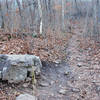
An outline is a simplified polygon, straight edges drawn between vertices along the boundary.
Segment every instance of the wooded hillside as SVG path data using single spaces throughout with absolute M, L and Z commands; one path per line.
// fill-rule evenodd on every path
M 0 0 L 0 100 L 100 100 L 100 0 Z

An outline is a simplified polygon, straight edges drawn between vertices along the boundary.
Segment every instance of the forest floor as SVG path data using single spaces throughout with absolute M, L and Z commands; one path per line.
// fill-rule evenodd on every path
M 43 67 L 41 71 L 41 75 L 38 80 L 37 83 L 38 83 L 36 87 L 35 94 L 38 98 L 38 100 L 100 100 L 100 47 L 99 43 L 95 43 L 95 42 L 91 40 L 91 41 L 87 38 L 83 38 L 83 36 L 82 31 L 78 28 L 74 30 L 72 36 L 69 40 L 66 48 L 66 58 L 65 60 L 60 62 L 56 60 L 53 62 L 51 62 L 43 61 Z M 17 85 L 11 84 L 2 84 L 2 81 L 0 84 L 0 100 L 15 100 L 9 98 L 14 98 L 21 93 L 28 93 L 32 94 L 33 90 L 33 88 L 31 84 L 29 83 L 21 83 L 20 85 L 16 84 Z M 9 93 L 8 98 L 7 96 L 8 99 L 5 98 L 6 94 L 8 94 Z M 9 54 L 9 52 L 8 47 L 7 50 Z M 15 52 L 16 54 L 16 50 L 11 52 Z M 14 43 L 16 42 L 13 42 L 14 46 L 15 45 Z M 64 39 L 64 43 L 66 42 Z M 27 49 L 26 47 L 25 51 Z M 59 52 L 61 50 L 60 48 Z M 54 50 L 55 52 L 57 51 L 55 50 Z M 53 59 L 52 56 L 51 59 Z M 2 48 L 3 49 L 6 47 Z
M 64 62 L 60 64 L 51 64 L 51 63 L 44 66 L 44 68 L 42 72 L 42 77 L 39 82 L 40 83 L 38 87 L 38 92 L 37 96 L 39 97 L 39 100 L 100 100 L 100 48 L 99 44 L 91 40 L 91 41 L 87 38 L 83 38 L 83 35 L 79 29 L 78 29 L 76 30 L 75 30 L 73 35 L 71 39 L 69 41 L 68 46 L 66 50 L 67 58 L 67 63 Z
M 84 39 L 82 32 L 78 29 L 74 31 L 75 33 L 72 37 L 69 42 L 69 45 L 67 49 L 68 59 L 68 63 L 72 69 L 72 73 L 74 77 L 73 78 L 73 82 L 70 81 L 68 82 L 69 86 L 73 87 L 74 85 L 74 88 L 78 88 L 80 90 L 79 92 L 75 92 L 71 94 L 70 95 L 70 99 L 68 100 L 100 100 L 100 47 L 99 43 L 96 44 L 95 42 L 85 37 Z

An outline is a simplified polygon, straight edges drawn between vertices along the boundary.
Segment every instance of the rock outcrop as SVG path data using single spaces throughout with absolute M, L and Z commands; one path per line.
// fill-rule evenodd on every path
M 26 77 L 31 77 L 32 73 L 36 73 L 34 74 L 38 75 L 40 74 L 40 70 L 42 66 L 41 62 L 39 58 L 39 57 L 32 55 L 5 55 L 1 54 L 0 57 L 0 78 L 3 80 L 8 80 L 8 82 L 13 83 L 17 83 L 22 81 L 26 81 L 24 80 L 28 78 Z

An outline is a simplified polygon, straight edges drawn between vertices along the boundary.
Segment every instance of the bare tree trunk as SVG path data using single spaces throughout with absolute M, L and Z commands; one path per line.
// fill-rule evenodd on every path
M 81 14 L 82 16 L 81 11 L 78 6 L 77 0 L 75 0 L 75 4 L 77 12 L 80 16 Z
M 11 31 L 10 26 L 11 28 L 10 23 L 10 18 L 9 11 L 8 0 L 6 0 L 6 4 L 7 12 L 8 19 L 8 23 L 7 27 L 9 32 Z
M 24 28 L 24 22 L 23 24 L 24 20 L 21 9 L 21 5 L 19 0 L 16 0 L 19 10 L 19 14 L 21 18 L 21 30 L 25 29 Z
M 31 25 L 33 29 L 34 18 L 31 6 L 32 6 L 29 0 L 27 0 L 28 4 L 31 17 L 31 23 L 32 21 Z
M 94 21 L 93 26 L 93 32 L 94 36 L 96 36 L 97 41 L 99 37 L 99 18 L 98 14 L 99 10 L 99 0 L 95 0 L 94 5 L 94 16 L 93 23 Z
M 65 13 L 64 15 L 65 12 L 64 1 L 65 0 L 62 0 L 62 31 L 66 30 L 65 29 L 64 18 Z
M 44 33 L 43 32 L 43 26 L 42 13 L 42 9 L 40 0 L 38 0 L 38 6 L 40 18 L 40 34 Z
M 85 38 L 90 35 L 91 35 L 89 31 L 89 7 L 87 7 L 86 17 L 85 20 L 85 24 L 83 32 L 83 37 Z
M 1 23 L 1 28 L 4 28 L 4 18 L 2 9 L 1 2 L 0 0 L 0 6 L 1 18 L 2 22 Z

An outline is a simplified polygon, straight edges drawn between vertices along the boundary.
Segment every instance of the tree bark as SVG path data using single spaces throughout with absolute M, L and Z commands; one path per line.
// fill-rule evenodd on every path
M 94 34 L 98 34 L 99 32 L 98 26 L 99 22 L 98 24 L 99 20 L 98 21 L 99 17 L 98 15 L 99 5 L 99 0 L 95 0 L 94 5 L 94 21 L 93 32 Z
M 21 16 L 21 30 L 25 29 L 24 28 L 24 22 L 23 24 L 24 20 L 21 9 L 21 5 L 19 0 L 16 0 L 18 6 L 19 12 L 20 18 Z
M 62 0 L 62 31 L 66 30 L 65 29 L 64 18 L 64 14 L 65 10 L 63 9 L 65 9 L 64 4 L 64 0 Z
M 38 0 L 38 6 L 40 18 L 40 34 L 44 33 L 43 32 L 43 24 L 42 15 L 42 11 L 41 2 L 42 1 Z
M 0 6 L 1 18 L 2 22 L 1 23 L 1 28 L 4 28 L 4 18 L 2 8 L 1 4 L 2 5 L 0 0 Z

